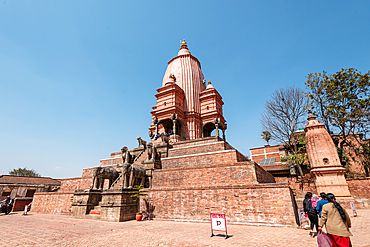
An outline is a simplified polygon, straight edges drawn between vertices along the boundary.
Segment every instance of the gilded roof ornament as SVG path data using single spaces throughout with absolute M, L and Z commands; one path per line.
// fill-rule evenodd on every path
M 171 78 L 175 80 L 176 82 L 176 78 L 175 75 L 174 75 L 171 73 L 170 72 L 169 78 Z
M 184 39 L 181 44 L 181 48 L 179 49 L 188 49 L 187 44 Z

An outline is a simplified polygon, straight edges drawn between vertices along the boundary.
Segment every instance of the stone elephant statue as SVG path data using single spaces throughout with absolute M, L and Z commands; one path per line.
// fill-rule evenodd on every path
M 124 188 L 133 188 L 133 187 L 135 183 L 136 179 L 141 179 L 140 185 L 144 186 L 145 181 L 146 177 L 146 170 L 142 167 L 140 165 L 130 164 L 125 163 L 123 166 L 122 174 L 124 182 Z M 127 185 L 127 180 L 129 180 L 128 184 Z
M 119 176 L 119 174 L 115 168 L 111 167 L 95 167 L 93 170 L 92 184 L 91 185 L 90 189 L 95 189 L 102 190 L 103 188 L 105 179 L 109 179 L 109 187 L 107 188 L 110 188 L 113 183 Z

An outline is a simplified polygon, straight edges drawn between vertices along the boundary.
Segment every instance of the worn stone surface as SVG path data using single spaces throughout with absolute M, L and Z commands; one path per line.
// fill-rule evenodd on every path
M 132 197 L 130 193 L 132 190 L 124 189 L 112 189 L 102 192 L 102 196 L 100 214 L 100 220 L 116 222 L 126 221 L 135 219 L 136 214 L 138 211 L 138 202 Z
M 312 247 L 317 247 L 317 239 L 309 236 L 308 231 L 296 228 L 236 225 L 227 224 L 229 238 L 225 240 L 223 232 L 215 232 L 219 236 L 210 237 L 210 223 L 196 223 L 165 221 L 144 221 L 110 222 L 74 219 L 67 216 L 61 215 L 36 214 L 32 212 L 25 216 L 20 212 L 4 216 L 0 214 L 0 225 L 8 225 L 0 231 L 0 236 L 3 246 L 74 246 L 78 247 L 91 246 L 162 246 L 220 246 L 224 247 L 233 246 L 263 247 L 274 246 L 299 247 L 297 246 Z M 370 210 L 358 210 L 358 217 L 354 218 L 351 215 L 352 225 L 351 231 L 354 235 L 350 238 L 354 247 L 370 247 L 370 235 L 368 231 L 370 227 Z

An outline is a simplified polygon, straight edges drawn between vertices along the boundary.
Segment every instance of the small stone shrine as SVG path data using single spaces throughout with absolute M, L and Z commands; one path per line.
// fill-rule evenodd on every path
M 329 192 L 334 193 L 337 199 L 353 199 L 350 193 L 347 182 L 345 178 L 345 169 L 341 164 L 336 147 L 331 137 L 325 128 L 325 125 L 319 121 L 317 121 L 315 116 L 311 113 L 310 114 L 305 128 L 306 136 L 306 143 L 307 153 L 310 163 L 311 169 L 310 173 L 312 174 L 318 193 L 323 192 Z

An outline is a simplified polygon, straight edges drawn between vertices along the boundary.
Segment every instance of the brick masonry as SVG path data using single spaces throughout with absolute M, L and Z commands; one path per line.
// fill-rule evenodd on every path
M 41 213 L 60 214 L 67 214 L 70 212 L 71 206 L 71 200 L 73 196 L 73 191 L 72 193 L 54 192 L 50 192 L 48 193 L 39 193 L 35 194 L 33 201 L 33 204 L 31 210 L 33 212 Z
M 153 213 L 156 219 L 175 220 L 199 222 L 209 222 L 209 213 L 223 213 L 227 215 L 228 222 L 236 224 L 265 225 L 272 225 L 277 226 L 281 225 L 290 226 L 295 225 L 293 205 L 291 199 L 291 191 L 287 185 L 275 185 L 227 186 L 211 186 L 200 188 L 192 188 L 152 189 L 148 198 L 150 202 L 155 208 Z

